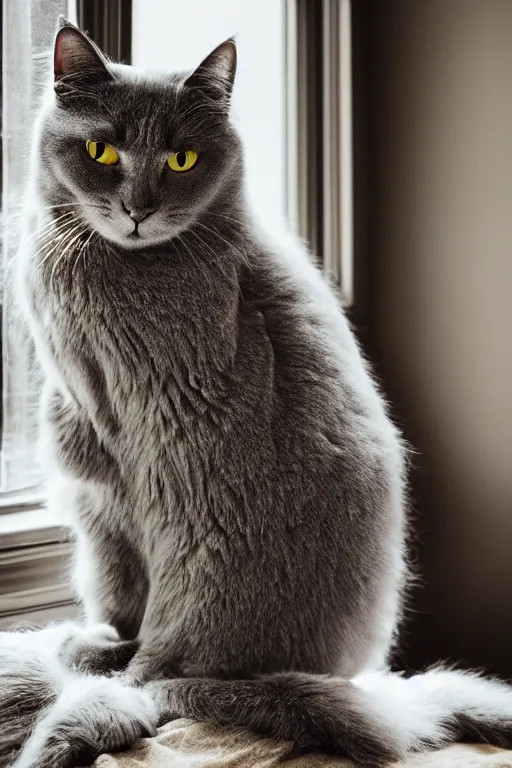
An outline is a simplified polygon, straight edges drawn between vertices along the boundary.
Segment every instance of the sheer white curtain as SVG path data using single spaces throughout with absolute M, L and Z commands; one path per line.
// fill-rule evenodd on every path
M 2 274 L 3 296 L 2 335 L 3 376 L 2 443 L 0 488 L 3 493 L 20 493 L 37 484 L 38 475 L 35 452 L 38 393 L 38 372 L 33 359 L 33 352 L 18 310 L 13 266 L 19 246 L 22 212 L 23 194 L 27 178 L 31 133 L 41 93 L 50 74 L 52 40 L 56 29 L 58 16 L 68 11 L 68 0 L 3 0 L 3 63 L 2 80 L 3 176 L 2 199 Z

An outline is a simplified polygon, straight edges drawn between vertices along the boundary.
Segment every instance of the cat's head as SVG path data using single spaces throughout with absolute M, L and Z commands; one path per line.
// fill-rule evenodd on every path
M 221 195 L 237 194 L 240 188 L 242 169 L 242 153 L 239 140 L 229 120 L 229 107 L 236 66 L 236 48 L 232 39 L 222 43 L 189 75 L 148 75 L 128 66 L 111 63 L 81 31 L 64 21 L 57 34 L 54 53 L 54 94 L 43 115 L 36 153 L 39 188 L 46 205 L 69 206 L 105 239 L 131 249 L 165 242 L 188 226 Z

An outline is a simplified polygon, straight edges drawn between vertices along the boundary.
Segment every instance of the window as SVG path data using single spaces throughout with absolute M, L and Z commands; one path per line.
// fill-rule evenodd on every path
M 63 544 L 61 527 L 44 508 L 36 457 L 39 376 L 31 344 L 17 309 L 12 266 L 20 241 L 21 206 L 33 120 L 43 89 L 50 76 L 52 42 L 59 14 L 79 24 L 112 58 L 150 69 L 192 69 L 221 41 L 235 34 L 239 50 L 239 64 L 233 99 L 233 114 L 245 143 L 249 197 L 259 217 L 267 224 L 281 226 L 286 220 L 310 244 L 315 257 L 338 282 L 345 305 L 352 301 L 352 193 L 350 0 L 261 0 L 257 3 L 224 0 L 94 0 L 3 0 L 4 39 L 3 64 L 3 323 L 2 334 L 3 392 L 0 496 L 0 627 L 12 613 L 62 613 L 71 598 L 60 574 L 71 545 Z
M 27 158 L 34 115 L 40 99 L 50 60 L 48 54 L 49 46 L 59 14 L 68 10 L 65 0 L 28 0 L 20 3 L 15 0 L 4 0 L 3 8 L 4 38 L 2 85 L 3 107 L 3 184 L 2 205 L 3 227 L 3 275 L 4 279 L 2 344 L 3 358 L 3 386 L 1 488 L 4 493 L 18 494 L 36 485 L 38 481 L 35 458 L 35 429 L 37 414 L 37 372 L 33 364 L 33 350 L 26 338 L 26 331 L 16 304 L 16 288 L 13 276 L 14 259 L 19 245 L 22 220 L 22 200 L 27 178 Z

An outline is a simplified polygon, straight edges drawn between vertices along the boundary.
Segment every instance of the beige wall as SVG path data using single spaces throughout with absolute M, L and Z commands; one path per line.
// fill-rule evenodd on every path
M 414 491 L 422 569 L 430 584 L 413 601 L 422 614 L 412 617 L 409 658 L 415 662 L 442 654 L 512 673 L 512 70 L 512 0 L 380 0 L 370 3 L 363 36 L 366 61 L 367 136 L 368 316 L 369 346 L 408 437 L 419 450 Z

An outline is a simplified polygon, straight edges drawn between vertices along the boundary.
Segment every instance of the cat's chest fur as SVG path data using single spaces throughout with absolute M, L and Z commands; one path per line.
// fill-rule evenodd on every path
M 103 272 L 100 281 L 79 270 L 71 278 L 67 272 L 57 276 L 58 281 L 32 286 L 33 305 L 38 317 L 38 331 L 47 356 L 51 358 L 71 397 L 83 408 L 102 442 L 121 467 L 136 506 L 146 514 L 154 507 L 182 509 L 187 517 L 190 510 L 211 507 L 199 473 L 208 473 L 223 485 L 223 467 L 238 468 L 239 473 L 266 472 L 276 456 L 269 424 L 273 397 L 274 354 L 262 311 L 240 301 L 239 287 L 229 269 L 224 270 L 222 282 L 215 273 L 203 281 L 185 270 L 177 275 L 163 269 L 155 274 L 149 265 L 143 283 L 130 265 L 123 271 Z
M 201 410 L 200 400 L 210 397 L 213 402 L 222 398 L 236 353 L 237 333 L 236 301 L 232 300 L 233 287 L 226 281 L 214 295 L 206 277 L 202 280 L 189 269 L 148 262 L 131 263 L 127 256 L 126 262 L 113 264 L 95 274 L 93 265 L 88 272 L 81 265 L 74 273 L 68 268 L 28 285 L 36 325 L 45 350 L 65 378 L 72 395 L 86 408 L 86 396 L 97 395 L 104 402 L 108 399 L 114 417 L 124 423 L 141 407 L 171 399 L 178 410 L 180 398 L 187 398 L 197 411 Z M 151 407 L 145 415 L 151 418 Z

